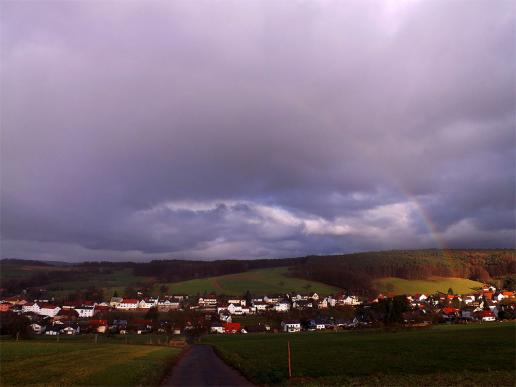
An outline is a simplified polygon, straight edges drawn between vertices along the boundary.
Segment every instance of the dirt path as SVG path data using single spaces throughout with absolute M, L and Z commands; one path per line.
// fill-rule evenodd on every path
M 184 355 L 174 367 L 169 375 L 164 381 L 163 386 L 251 386 L 253 385 L 235 370 L 224 363 L 215 353 L 212 346 L 196 344 Z

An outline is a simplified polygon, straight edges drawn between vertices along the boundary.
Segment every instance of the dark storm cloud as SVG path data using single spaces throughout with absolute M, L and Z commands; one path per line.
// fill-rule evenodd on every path
M 405 2 L 171 2 L 40 2 L 1 2 L 1 212 L 2 255 L 59 259 L 180 257 L 199 258 L 285 256 L 376 249 L 438 246 L 443 241 L 451 246 L 514 246 L 515 148 L 515 7 L 512 1 Z

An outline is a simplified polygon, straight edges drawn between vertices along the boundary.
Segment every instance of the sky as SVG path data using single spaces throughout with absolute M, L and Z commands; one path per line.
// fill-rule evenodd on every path
M 269 258 L 391 249 L 515 247 L 516 105 L 516 3 L 512 1 L 293 1 L 4 1 L 0 2 L 0 125 L 1 133 L 0 228 L 2 257 L 73 261 L 106 259 L 111 260 Z

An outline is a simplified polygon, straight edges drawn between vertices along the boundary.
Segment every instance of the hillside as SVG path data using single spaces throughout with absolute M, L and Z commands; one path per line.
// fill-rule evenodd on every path
M 480 282 L 493 282 L 500 286 L 516 271 L 515 250 L 502 249 L 494 250 L 421 250 L 373 252 L 341 255 L 317 256 L 283 259 L 237 260 L 205 261 L 165 260 L 146 262 L 89 262 L 69 264 L 20 260 L 0 260 L 0 287 L 5 295 L 15 295 L 27 289 L 29 296 L 36 298 L 40 296 L 39 289 L 47 289 L 45 295 L 63 298 L 73 296 L 107 298 L 115 293 L 124 294 L 137 289 L 156 295 L 164 289 L 169 292 L 194 294 L 214 291 L 219 294 L 241 294 L 247 290 L 257 293 L 276 293 L 288 291 L 314 291 L 326 294 L 338 289 L 348 290 L 357 294 L 370 295 L 379 291 L 401 293 L 445 291 L 450 287 L 457 291 L 461 289 L 468 292 Z M 440 277 L 439 281 L 429 279 Z
M 515 250 L 505 249 L 483 250 L 406 250 L 359 253 L 355 254 L 324 256 L 313 256 L 307 257 L 303 264 L 295 266 L 295 272 L 297 276 L 326 283 L 358 293 L 367 294 L 376 293 L 375 280 L 392 277 L 408 280 L 423 280 L 433 277 L 447 277 L 464 278 L 482 282 L 486 282 L 505 277 L 516 272 L 516 259 Z
M 212 293 L 230 295 L 243 295 L 248 290 L 253 294 L 261 295 L 272 294 L 283 294 L 287 292 L 316 292 L 320 294 L 326 295 L 335 293 L 338 289 L 334 287 L 319 282 L 296 278 L 289 276 L 288 268 L 272 268 L 249 271 L 240 273 L 179 282 L 166 284 L 172 293 L 187 294 L 195 294 Z
M 392 277 L 378 279 L 373 281 L 374 288 L 383 293 L 389 295 L 412 294 L 422 293 L 429 294 L 433 294 L 438 292 L 445 293 L 451 288 L 455 293 L 462 294 L 470 293 L 484 285 L 480 282 L 462 278 L 444 277 L 432 277 L 428 279 L 416 280 L 410 280 Z

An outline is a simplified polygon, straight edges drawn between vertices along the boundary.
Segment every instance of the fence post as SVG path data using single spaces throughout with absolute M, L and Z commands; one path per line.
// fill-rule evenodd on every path
M 291 351 L 290 342 L 288 339 L 287 343 L 288 353 L 288 364 L 289 380 L 292 376 L 292 372 L 291 359 Z

